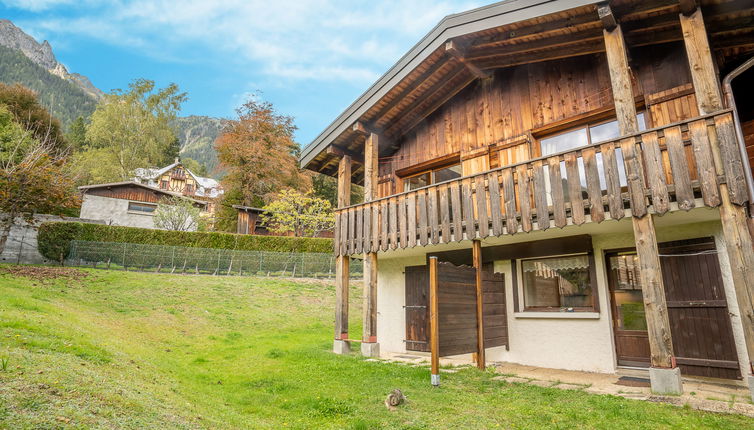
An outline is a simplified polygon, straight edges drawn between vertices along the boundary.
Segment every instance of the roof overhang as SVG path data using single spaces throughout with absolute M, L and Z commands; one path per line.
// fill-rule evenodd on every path
M 434 52 L 452 38 L 509 24 L 555 13 L 587 5 L 599 3 L 593 0 L 570 0 L 566 1 L 546 0 L 509 0 L 448 16 L 443 19 L 407 53 L 342 113 L 313 141 L 303 149 L 300 158 L 301 165 L 305 167 L 338 136 L 352 127 L 367 110 Z
M 168 196 L 179 197 L 200 205 L 206 206 L 209 202 L 201 200 L 197 200 L 183 195 L 179 193 L 169 191 L 132 181 L 122 181 L 120 182 L 108 183 L 79 186 L 78 189 L 84 194 L 88 191 L 94 189 L 109 189 L 127 186 L 136 186 L 153 192 L 158 194 L 162 194 Z

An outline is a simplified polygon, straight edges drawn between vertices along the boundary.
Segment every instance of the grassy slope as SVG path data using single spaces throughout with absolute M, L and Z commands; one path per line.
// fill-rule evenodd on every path
M 428 370 L 330 354 L 333 286 L 253 278 L 181 276 L 92 271 L 89 279 L 82 283 L 59 280 L 46 284 L 0 273 L 0 357 L 10 357 L 7 371 L 0 371 L 0 428 L 157 428 L 459 428 L 720 428 L 741 429 L 752 425 L 749 418 L 703 413 L 665 405 L 528 386 L 509 386 L 471 368 L 443 376 L 441 389 L 430 388 Z M 396 386 L 404 390 L 410 400 L 396 412 L 388 412 L 383 404 L 384 396 Z M 357 334 L 359 291 L 354 287 L 352 332 Z

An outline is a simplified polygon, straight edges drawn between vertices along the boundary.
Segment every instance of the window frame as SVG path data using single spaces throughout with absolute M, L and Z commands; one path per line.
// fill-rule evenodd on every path
M 436 172 L 456 166 L 461 167 L 461 173 L 459 177 L 463 177 L 462 168 L 462 164 L 460 160 L 452 160 L 444 164 L 436 165 L 419 171 L 413 172 L 404 176 L 399 176 L 401 183 L 402 192 L 408 192 L 413 190 L 406 189 L 409 179 L 428 174 L 428 178 L 429 180 L 426 186 L 437 184 L 435 176 Z
M 127 212 L 131 214 L 144 215 L 153 216 L 158 206 L 155 204 L 145 202 L 133 201 L 128 201 Z M 136 209 L 132 209 L 132 205 L 135 205 L 145 207 L 150 207 L 153 209 L 150 211 L 145 211 Z
M 587 141 L 586 145 L 591 146 L 595 144 L 603 143 L 612 140 L 610 139 L 593 142 L 590 129 L 602 125 L 612 122 L 617 122 L 617 117 L 614 116 L 606 117 L 588 119 L 569 128 L 560 128 L 549 133 L 545 130 L 539 132 L 535 135 L 536 149 L 539 156 L 545 156 L 542 152 L 542 140 L 551 138 L 576 131 L 582 129 L 586 129 L 586 137 Z M 650 128 L 647 119 L 648 111 L 645 109 L 641 109 L 636 111 L 637 120 L 639 120 L 638 116 L 642 115 L 643 125 L 645 130 Z
M 519 311 L 517 313 L 526 314 L 542 313 L 567 314 L 579 313 L 588 314 L 599 314 L 600 310 L 599 301 L 599 286 L 596 273 L 596 263 L 593 252 L 576 252 L 578 253 L 557 254 L 523 258 L 516 260 L 514 269 L 519 280 L 516 286 L 518 290 Z M 586 256 L 588 262 L 589 284 L 591 288 L 591 305 L 579 307 L 558 307 L 528 306 L 526 303 L 526 281 L 523 269 L 523 263 L 527 261 L 540 260 L 552 258 L 572 257 L 573 256 Z M 570 308 L 574 310 L 566 310 Z

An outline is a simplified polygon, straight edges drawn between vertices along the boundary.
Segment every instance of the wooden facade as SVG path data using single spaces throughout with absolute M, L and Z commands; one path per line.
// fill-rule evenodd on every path
M 505 21 L 507 2 L 468 14 L 468 22 L 450 16 L 303 151 L 302 161 L 308 169 L 338 176 L 340 182 L 364 183 L 376 188 L 362 204 L 350 205 L 344 197 L 336 210 L 335 253 L 340 259 L 359 254 L 374 255 L 369 264 L 378 265 L 377 255 L 406 249 L 472 241 L 477 306 L 475 327 L 476 337 L 465 331 L 464 340 L 480 348 L 475 354 L 480 368 L 485 363 L 485 300 L 482 240 L 630 218 L 636 244 L 636 263 L 646 314 L 647 361 L 656 369 L 728 366 L 729 370 L 708 371 L 705 376 L 736 377 L 729 349 L 717 364 L 683 359 L 685 344 L 672 342 L 686 298 L 679 299 L 675 263 L 661 261 L 654 224 L 655 216 L 707 207 L 718 211 L 727 248 L 750 361 L 754 359 L 754 245 L 748 232 L 751 176 L 753 114 L 739 121 L 739 112 L 722 103 L 720 71 L 730 71 L 754 54 L 754 4 L 733 0 L 691 2 L 617 0 L 588 4 L 560 1 L 545 6 L 527 2 L 531 15 L 522 12 L 514 23 Z M 433 343 L 432 334 L 439 326 L 440 340 L 432 353 L 443 352 L 442 311 L 444 304 L 441 288 L 437 286 L 439 319 L 426 326 L 427 316 L 407 307 L 432 305 L 433 297 L 406 290 L 407 345 L 424 351 Z M 336 338 L 347 331 L 347 280 L 340 281 L 337 288 Z M 434 260 L 428 273 L 408 268 L 405 279 L 430 284 L 444 265 Z M 708 272 L 707 284 L 717 285 L 719 279 Z M 483 26 L 484 19 L 498 19 L 499 25 Z M 373 313 L 375 304 L 365 302 L 365 313 Z M 470 283 L 461 298 L 471 300 Z M 453 36 L 442 38 L 453 22 Z M 345 198 L 349 186 L 338 186 Z

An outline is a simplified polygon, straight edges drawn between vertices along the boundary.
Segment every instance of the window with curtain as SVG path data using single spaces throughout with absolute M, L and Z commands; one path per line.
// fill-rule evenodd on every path
M 577 255 L 551 257 L 522 260 L 521 267 L 523 285 L 524 307 L 525 311 L 594 311 L 594 300 L 590 266 L 590 259 L 587 254 Z

